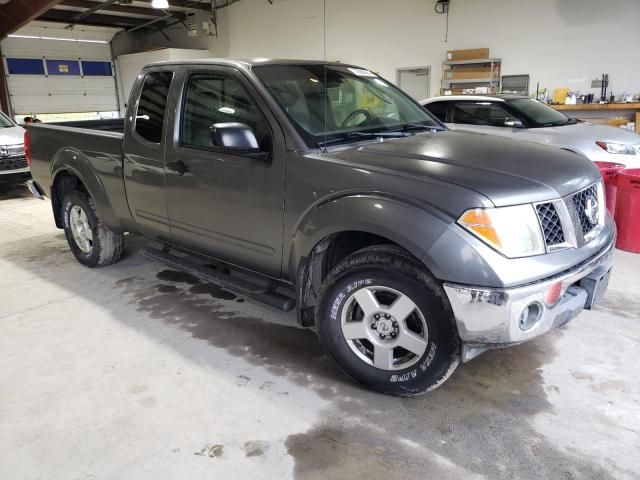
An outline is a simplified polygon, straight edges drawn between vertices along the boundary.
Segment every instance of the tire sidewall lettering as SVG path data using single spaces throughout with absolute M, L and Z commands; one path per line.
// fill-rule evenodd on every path
M 373 279 L 367 278 L 368 279 L 359 280 L 349 283 L 342 291 L 338 292 L 334 299 L 332 303 L 330 312 L 330 316 L 332 320 L 337 321 L 342 308 L 342 305 L 345 299 L 359 289 L 365 286 L 369 286 L 373 284 Z
M 401 374 L 394 374 L 389 377 L 389 383 L 399 383 L 408 381 L 417 377 L 418 373 L 418 369 L 414 369 L 408 372 Z M 422 372 L 426 372 L 428 368 L 432 363 L 436 353 L 437 347 L 435 343 L 430 342 L 430 347 L 429 352 L 425 358 L 419 363 L 419 368 Z
M 433 358 L 434 360 L 437 349 L 436 343 L 430 342 L 430 347 L 429 352 L 422 362 L 420 363 L 419 367 L 422 371 L 426 371 L 433 361 Z
M 73 206 L 72 202 L 65 202 L 63 220 L 65 229 L 66 228 L 70 228 L 70 221 L 69 216 L 70 218 L 70 212 Z

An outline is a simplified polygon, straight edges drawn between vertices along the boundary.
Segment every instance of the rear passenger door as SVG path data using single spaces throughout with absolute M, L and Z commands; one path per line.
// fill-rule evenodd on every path
M 165 164 L 165 178 L 168 209 L 174 242 L 184 247 L 274 276 L 281 275 L 284 206 L 285 154 L 284 136 L 275 119 L 249 81 L 238 70 L 228 67 L 216 67 L 184 72 L 183 90 L 172 127 L 173 138 L 167 142 Z M 260 149 L 269 153 L 266 157 L 244 154 L 216 145 L 211 134 L 213 124 L 240 122 L 254 129 Z M 176 164 L 182 165 L 182 171 L 175 171 Z
M 516 121 L 522 122 L 522 119 L 519 118 L 507 108 L 499 102 L 487 101 L 468 101 L 453 101 L 449 102 L 449 107 L 448 118 L 450 127 L 455 130 L 462 130 L 522 139 L 524 140 L 528 139 L 528 132 L 526 128 L 516 128 L 507 124 Z
M 138 98 L 128 106 L 125 122 L 124 161 L 124 178 L 128 202 L 131 213 L 141 233 L 163 241 L 172 241 L 165 197 L 164 178 L 164 162 L 163 139 L 166 128 L 167 101 L 174 74 L 170 69 L 143 73 L 144 79 L 133 87 L 132 98 Z

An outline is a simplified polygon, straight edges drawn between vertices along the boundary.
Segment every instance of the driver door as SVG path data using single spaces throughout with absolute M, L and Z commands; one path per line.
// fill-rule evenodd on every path
M 232 68 L 217 67 L 209 69 L 186 72 L 181 103 L 177 108 L 173 127 L 174 141 L 167 144 L 165 171 L 168 213 L 175 243 L 198 252 L 274 276 L 281 275 L 284 204 L 285 157 L 284 137 L 271 113 L 241 74 Z M 216 145 L 212 139 L 212 126 L 216 124 L 234 122 L 246 124 L 254 131 L 260 148 L 269 155 L 256 157 Z

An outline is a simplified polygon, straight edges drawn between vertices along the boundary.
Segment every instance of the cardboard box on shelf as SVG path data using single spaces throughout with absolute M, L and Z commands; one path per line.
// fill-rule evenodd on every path
M 445 71 L 445 79 L 459 79 L 482 78 L 487 78 L 492 76 L 492 72 L 491 67 L 482 67 L 478 68 L 456 68 Z M 493 70 L 493 76 L 496 77 L 499 75 L 499 69 L 496 65 Z
M 456 95 L 473 95 L 477 94 L 476 88 L 442 88 L 440 94 L 445 96 Z M 488 87 L 482 87 L 486 89 L 488 94 Z
M 448 61 L 461 61 L 466 60 L 485 59 L 489 58 L 489 48 L 479 48 L 475 49 L 452 50 L 448 51 L 446 57 Z

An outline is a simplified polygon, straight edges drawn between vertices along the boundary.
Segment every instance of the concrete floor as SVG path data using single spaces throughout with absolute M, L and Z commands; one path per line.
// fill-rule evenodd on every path
M 490 352 L 461 367 L 445 385 L 431 394 L 405 400 L 367 392 L 345 379 L 322 354 L 313 332 L 297 329 L 293 317 L 213 287 L 194 283 L 193 279 L 149 261 L 136 252 L 145 241 L 131 236 L 123 262 L 104 269 L 87 269 L 75 261 L 61 232 L 53 226 L 49 202 L 31 199 L 25 189 L 0 187 L 0 479 L 320 479 L 471 478 L 582 479 L 640 478 L 640 256 L 616 251 L 616 266 L 607 299 L 597 311 L 586 312 L 564 328 L 520 347 Z

